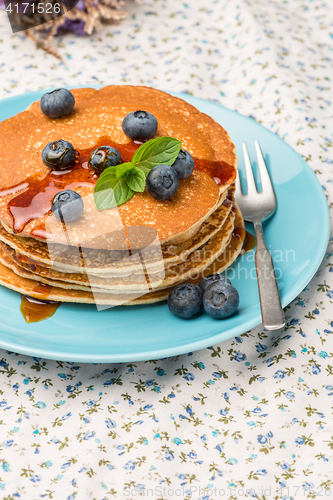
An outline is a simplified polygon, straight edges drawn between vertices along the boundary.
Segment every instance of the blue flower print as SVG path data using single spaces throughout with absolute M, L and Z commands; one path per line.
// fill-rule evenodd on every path
M 280 465 L 283 470 L 287 470 L 291 467 L 290 466 L 288 463 L 284 462 Z
M 314 375 L 316 375 L 320 373 L 321 371 L 320 367 L 317 365 L 313 363 L 311 367 L 311 370 Z
M 169 461 L 173 460 L 174 458 L 174 457 L 173 453 L 168 450 L 166 450 L 165 453 L 165 459 Z
M 258 343 L 254 346 L 256 347 L 256 351 L 259 353 L 263 352 L 267 350 L 267 346 L 260 343 Z
M 117 426 L 116 422 L 110 419 L 106 419 L 105 422 L 106 426 L 111 429 L 117 427 Z
M 259 435 L 258 435 L 257 439 L 260 444 L 265 444 L 267 441 L 268 440 L 267 437 L 261 434 Z
M 242 353 L 238 352 L 234 355 L 234 360 L 238 362 L 244 361 L 246 359 L 246 355 Z
M 124 468 L 124 469 L 129 470 L 134 470 L 135 468 L 135 463 L 133 461 L 129 461 L 125 463 Z

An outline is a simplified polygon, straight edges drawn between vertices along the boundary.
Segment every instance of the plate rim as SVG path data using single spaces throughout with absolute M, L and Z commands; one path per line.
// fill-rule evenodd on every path
M 46 349 L 30 348 L 26 346 L 19 346 L 15 343 L 5 341 L 0 338 L 0 348 L 26 355 L 48 359 L 72 361 L 84 363 L 123 363 L 133 361 L 144 361 L 176 356 L 207 348 L 239 335 L 239 325 L 235 325 L 226 332 L 220 332 L 200 340 L 172 347 L 139 352 L 128 355 L 124 353 L 120 354 L 94 354 L 90 355 L 78 353 L 74 354 L 60 351 L 54 351 Z M 168 91 L 169 94 L 185 100 L 189 100 L 222 108 L 225 112 L 238 115 L 252 124 L 254 123 L 266 132 L 271 134 L 288 148 L 292 154 L 296 154 L 313 181 L 312 185 L 317 193 L 321 203 L 318 210 L 325 220 L 323 235 L 312 266 L 307 266 L 306 271 L 299 282 L 292 287 L 283 298 L 282 303 L 283 308 L 290 304 L 309 283 L 317 271 L 325 255 L 330 235 L 330 220 L 329 209 L 326 197 L 318 178 L 299 153 L 280 137 L 252 118 L 224 106 L 213 100 L 200 98 L 187 93 L 174 92 Z M 40 89 L 36 91 L 23 93 L 1 99 L 0 103 L 7 103 L 19 99 L 39 97 L 50 89 Z M 243 333 L 263 323 L 260 312 L 242 324 Z M 80 86 L 67 86 L 67 88 L 84 88 L 88 86 L 82 85 Z M 101 86 L 88 85 L 92 88 L 100 88 Z M 0 330 L 4 332 L 0 323 Z M 220 338 L 223 333 L 223 339 Z

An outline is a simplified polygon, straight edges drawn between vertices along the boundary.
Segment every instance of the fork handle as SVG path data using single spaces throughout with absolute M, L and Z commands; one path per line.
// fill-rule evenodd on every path
M 261 223 L 255 223 L 254 226 L 256 235 L 257 245 L 255 256 L 255 262 L 256 268 L 260 302 L 263 322 L 265 329 L 270 330 L 275 330 L 281 328 L 285 325 L 285 321 L 278 288 L 276 278 L 274 267 L 271 255 L 266 246 Z

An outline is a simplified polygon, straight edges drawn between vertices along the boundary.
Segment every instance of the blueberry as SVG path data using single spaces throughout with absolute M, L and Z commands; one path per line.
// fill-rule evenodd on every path
M 47 116 L 51 118 L 58 118 L 67 115 L 72 111 L 74 107 L 75 101 L 74 95 L 68 90 L 64 88 L 60 88 L 44 94 L 40 100 L 40 106 L 43 113 Z
M 70 190 L 65 190 L 56 194 L 52 201 L 52 211 L 56 218 L 64 222 L 69 222 L 77 219 L 81 216 L 84 209 L 84 205 L 82 197 L 74 191 Z
M 45 146 L 42 152 L 42 157 L 44 164 L 53 170 L 61 170 L 65 169 L 74 164 L 75 160 L 75 150 L 72 144 L 67 141 L 60 139 L 61 140 L 54 141 L 50 143 Z
M 203 294 L 203 307 L 206 313 L 216 319 L 223 319 L 228 317 L 234 313 L 238 307 L 239 303 L 239 296 L 237 290 L 232 286 L 220 280 L 209 285 Z
M 108 146 L 100 146 L 93 151 L 90 156 L 89 161 L 89 165 L 98 173 L 102 173 L 105 169 L 109 167 L 118 165 L 123 162 L 120 154 L 118 150 L 112 147 Z
M 168 306 L 170 311 L 176 316 L 183 319 L 187 319 L 192 317 L 200 311 L 202 306 L 202 299 L 203 293 L 200 287 L 194 284 L 190 283 L 182 283 L 174 288 L 169 294 L 168 299 Z
M 148 175 L 146 180 L 146 184 L 148 191 L 155 199 L 160 200 L 166 200 L 171 198 L 177 192 L 179 185 L 179 178 L 177 172 L 170 166 L 161 164 L 151 169 Z
M 138 110 L 127 115 L 124 119 L 122 123 L 122 128 L 125 134 L 133 140 L 148 140 L 154 137 L 157 130 L 158 124 L 157 120 L 154 115 L 148 112 L 144 111 Z
M 188 152 L 184 150 L 180 150 L 178 156 L 172 166 L 177 172 L 180 180 L 181 180 L 185 179 L 191 175 L 194 169 L 194 162 L 193 158 Z
M 212 274 L 205 277 L 200 281 L 199 285 L 202 289 L 204 292 L 208 287 L 208 286 L 215 282 L 220 281 L 227 284 L 231 285 L 231 282 L 225 275 L 216 273 Z

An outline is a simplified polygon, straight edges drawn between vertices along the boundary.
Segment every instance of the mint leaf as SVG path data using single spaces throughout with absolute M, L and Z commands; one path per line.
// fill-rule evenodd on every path
M 134 192 L 127 184 L 124 178 L 118 179 L 116 176 L 116 167 L 112 166 L 105 169 L 96 183 L 94 191 L 94 199 L 96 206 L 99 210 L 103 210 L 110 209 L 125 203 L 133 196 Z
M 132 168 L 127 174 L 126 179 L 125 179 L 127 184 L 130 189 L 136 192 L 142 192 L 145 190 L 146 178 L 144 173 L 140 168 L 136 167 Z
M 118 179 L 126 176 L 130 170 L 131 170 L 136 167 L 135 166 L 132 162 L 127 162 L 116 166 L 116 176 Z
M 101 174 L 95 186 L 94 193 L 94 198 L 96 206 L 99 210 L 104 210 L 113 208 L 127 202 L 133 196 L 134 192 L 143 192 L 145 189 L 146 177 L 151 169 L 160 164 L 172 165 L 176 159 L 181 149 L 181 141 L 170 137 L 159 137 L 146 142 L 140 146 L 135 153 L 131 162 L 126 162 L 120 165 L 108 167 Z
M 170 137 L 157 137 L 159 138 L 152 139 L 140 146 L 135 153 L 132 159 L 132 163 L 143 171 L 146 176 L 152 168 L 160 164 L 172 165 L 176 159 L 181 149 L 181 141 Z

